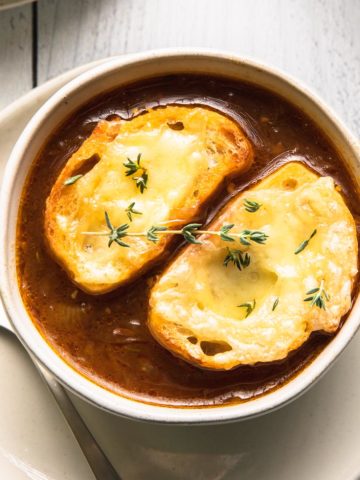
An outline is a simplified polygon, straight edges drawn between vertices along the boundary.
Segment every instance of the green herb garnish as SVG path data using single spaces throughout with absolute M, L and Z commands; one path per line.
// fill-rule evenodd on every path
M 306 302 L 311 302 L 310 306 L 315 306 L 321 309 L 326 310 L 325 303 L 327 301 L 329 301 L 330 297 L 329 296 L 324 289 L 324 283 L 325 282 L 321 281 L 320 286 L 316 288 L 312 289 L 307 292 L 306 291 L 306 295 L 310 295 L 303 300 Z
M 167 229 L 167 227 L 159 226 L 153 226 L 146 232 L 146 236 L 148 240 L 154 242 L 152 243 L 157 243 L 159 239 L 159 235 L 158 237 L 159 232 L 165 232 Z
M 142 212 L 135 210 L 134 205 L 135 207 L 135 202 L 132 202 L 125 210 L 125 211 L 131 223 L 132 221 L 132 215 L 142 215 Z
M 202 225 L 194 223 L 195 224 L 189 224 L 185 226 L 180 230 L 170 230 L 166 227 L 160 226 L 153 226 L 148 230 L 146 235 L 149 240 L 155 243 L 159 240 L 158 234 L 165 232 L 168 234 L 181 234 L 188 243 L 196 244 L 200 244 L 203 242 L 198 241 L 194 235 Z
M 265 243 L 268 237 L 264 232 L 252 230 L 243 230 L 240 234 L 239 238 L 240 242 L 244 245 L 250 245 L 250 241 L 255 242 L 253 243 L 263 244 Z
M 251 241 L 255 243 L 264 244 L 268 236 L 262 232 L 258 231 L 246 230 L 228 235 L 229 230 L 235 225 L 225 225 L 219 230 L 200 230 L 201 224 L 195 223 L 187 224 L 180 230 L 173 230 L 163 226 L 151 226 L 146 232 L 128 232 L 129 224 L 124 224 L 116 228 L 112 224 L 106 211 L 105 213 L 105 220 L 110 232 L 82 232 L 83 235 L 104 236 L 109 236 L 109 247 L 113 241 L 122 246 L 128 246 L 127 244 L 121 245 L 124 242 L 115 241 L 127 236 L 144 237 L 155 243 L 159 240 L 159 235 L 163 234 L 170 235 L 182 235 L 188 243 L 197 244 L 203 243 L 197 239 L 196 235 L 206 234 L 219 236 L 223 241 L 232 242 L 237 239 L 245 245 L 250 245 Z M 244 254 L 243 260 L 243 267 L 247 266 L 250 262 L 250 258 L 248 254 Z M 130 213 L 138 213 L 133 211 Z
M 141 168 L 142 168 L 140 165 L 141 158 L 141 154 L 142 153 L 138 154 L 136 162 L 135 162 L 128 157 L 127 160 L 127 162 L 123 164 L 127 170 L 127 171 L 125 174 L 126 176 L 130 176 L 134 174 Z
M 128 157 L 126 162 L 123 164 L 127 170 L 125 174 L 127 176 L 131 176 L 139 172 L 142 174 L 132 177 L 136 184 L 142 194 L 147 187 L 148 177 L 147 169 L 141 166 L 140 161 L 141 163 L 141 153 L 139 153 L 135 162 Z
M 275 301 L 274 302 L 272 307 L 272 311 L 274 311 L 277 307 L 279 303 L 279 297 L 276 297 Z
M 249 199 L 244 199 L 243 205 L 244 205 L 246 211 L 249 212 L 253 213 L 257 211 L 263 205 L 255 201 L 247 200 Z
M 202 242 L 196 239 L 195 234 L 198 233 L 199 228 L 203 225 L 197 223 L 193 223 L 187 225 L 182 228 L 181 233 L 186 241 L 189 243 L 194 244 L 201 244 Z
M 223 265 L 227 267 L 229 263 L 233 263 L 240 271 L 244 268 L 248 267 L 250 264 L 250 255 L 247 253 L 245 253 L 240 250 L 236 250 L 228 248 L 228 253 L 225 258 L 223 262 Z
M 239 233 L 229 233 L 234 226 L 234 224 L 225 224 L 220 230 L 220 232 L 215 233 L 220 234 L 220 238 L 224 241 L 231 242 L 235 241 L 237 237 L 243 245 L 249 246 L 251 241 L 255 243 L 261 244 L 265 243 L 268 237 L 264 232 L 252 230 L 244 230 Z M 213 231 L 209 233 L 214 233 Z
M 121 241 L 121 238 L 123 238 L 127 236 L 127 231 L 129 227 L 129 225 L 128 224 L 124 224 L 118 227 L 114 227 L 111 222 L 109 216 L 107 212 L 105 212 L 105 217 L 106 223 L 110 231 L 111 232 L 107 235 L 109 236 L 108 246 L 109 248 L 112 244 L 114 242 L 123 247 L 129 247 L 129 245 Z
M 139 189 L 142 194 L 147 187 L 148 177 L 148 175 L 146 171 L 144 171 L 141 176 L 133 177 L 133 178 L 136 182 L 137 189 L 138 187 Z
M 224 241 L 232 242 L 236 240 L 231 236 L 227 233 L 234 227 L 234 224 L 227 224 L 223 226 L 222 226 L 220 230 L 220 238 Z
M 84 175 L 81 174 L 80 174 L 70 177 L 64 181 L 63 185 L 66 186 L 72 185 Z
M 311 239 L 316 235 L 317 231 L 316 229 L 315 229 L 307 240 L 304 240 L 295 251 L 294 254 L 296 255 L 298 254 L 305 249 L 308 245 Z
M 252 313 L 255 308 L 256 304 L 256 300 L 255 299 L 251 302 L 247 302 L 237 306 L 246 309 L 246 313 L 245 318 L 246 318 Z

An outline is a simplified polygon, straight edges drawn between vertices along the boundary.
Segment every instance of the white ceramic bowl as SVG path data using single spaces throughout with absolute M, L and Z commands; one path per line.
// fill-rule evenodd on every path
M 181 50 L 156 51 L 115 58 L 88 71 L 64 86 L 45 103 L 29 122 L 14 148 L 6 168 L 1 197 L 0 267 L 1 291 L 7 312 L 15 330 L 23 343 L 64 385 L 83 398 L 100 407 L 116 414 L 136 419 L 169 423 L 200 423 L 223 422 L 248 418 L 274 410 L 294 399 L 309 388 L 335 360 L 354 335 L 360 323 L 360 302 L 358 297 L 351 313 L 340 331 L 319 356 L 291 381 L 280 388 L 266 395 L 242 404 L 209 408 L 175 408 L 150 405 L 122 397 L 108 391 L 88 380 L 70 367 L 56 354 L 44 340 L 30 319 L 23 305 L 17 284 L 15 257 L 15 246 L 16 226 L 20 195 L 31 164 L 47 138 L 61 122 L 80 106 L 100 93 L 122 85 L 156 75 L 187 72 L 216 74 L 254 83 L 280 94 L 298 107 L 314 120 L 342 153 L 348 168 L 356 180 L 360 189 L 360 151 L 358 143 L 336 116 L 317 98 L 305 88 L 283 74 L 258 63 L 221 52 L 198 50 Z

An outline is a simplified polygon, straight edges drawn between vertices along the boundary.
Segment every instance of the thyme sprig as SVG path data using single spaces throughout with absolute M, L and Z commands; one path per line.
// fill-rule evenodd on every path
M 128 157 L 127 162 L 123 163 L 124 166 L 127 170 L 125 174 L 127 176 L 132 176 L 132 178 L 136 183 L 137 188 L 138 188 L 142 194 L 147 187 L 148 177 L 147 169 L 140 165 L 141 159 L 141 153 L 139 153 L 135 162 Z M 134 176 L 137 172 L 139 175 Z
M 125 213 L 126 212 L 130 222 L 133 220 L 132 215 L 142 215 L 143 213 L 139 211 L 135 210 L 135 202 L 133 202 L 129 204 L 129 206 L 125 209 Z
M 245 252 L 245 253 L 240 250 L 236 250 L 228 248 L 228 252 L 223 262 L 223 265 L 227 267 L 229 263 L 233 263 L 240 271 L 244 268 L 248 267 L 250 264 L 250 256 L 249 254 Z
M 247 230 L 249 229 L 244 230 L 239 233 L 229 233 L 231 229 L 236 225 L 233 224 L 227 224 L 222 226 L 219 232 L 216 233 L 220 235 L 220 238 L 224 241 L 233 242 L 237 237 L 241 243 L 246 246 L 250 246 L 252 240 L 252 242 L 260 244 L 264 244 L 268 237 L 264 232 L 253 230 Z M 203 233 L 209 233 L 213 234 L 216 232 L 205 232 Z
M 246 310 L 246 313 L 245 318 L 246 318 L 252 313 L 256 306 L 256 301 L 254 298 L 252 302 L 248 302 L 238 305 L 238 307 L 247 309 Z
M 264 232 L 252 230 L 243 230 L 238 233 L 233 233 L 229 234 L 229 232 L 234 226 L 234 224 L 226 225 L 222 226 L 220 230 L 200 230 L 201 224 L 197 223 L 192 223 L 185 225 L 182 229 L 178 230 L 170 229 L 164 226 L 151 226 L 147 231 L 141 232 L 128 232 L 129 224 L 123 224 L 118 227 L 114 227 L 111 222 L 108 213 L 105 211 L 105 219 L 109 232 L 82 232 L 83 235 L 102 236 L 109 236 L 109 248 L 113 242 L 121 246 L 129 247 L 121 239 L 125 237 L 145 237 L 150 241 L 157 243 L 160 237 L 159 236 L 164 234 L 169 235 L 182 235 L 188 243 L 197 244 L 203 243 L 197 239 L 197 235 L 205 234 L 218 236 L 224 241 L 229 242 L 233 242 L 237 239 L 244 245 L 248 246 L 252 243 L 264 244 L 268 237 Z M 244 258 L 245 264 L 250 260 Z
M 123 163 L 124 166 L 127 170 L 125 174 L 126 176 L 130 176 L 134 174 L 140 169 L 142 169 L 141 164 L 140 166 L 141 157 L 141 153 L 139 153 L 137 157 L 136 163 L 128 157 L 127 158 L 127 162 Z
M 244 205 L 246 211 L 252 213 L 256 212 L 262 206 L 263 205 L 255 201 L 252 201 L 248 199 L 244 199 L 243 205 Z
M 303 251 L 308 245 L 311 239 L 316 235 L 317 231 L 316 228 L 312 233 L 309 238 L 303 241 L 295 251 L 294 254 L 296 255 Z
M 330 297 L 329 296 L 326 292 L 324 288 L 324 281 L 322 280 L 319 287 L 314 288 L 305 293 L 309 296 L 305 298 L 304 299 L 305 302 L 311 302 L 310 304 L 311 306 L 315 306 L 321 309 L 326 310 L 325 301 L 329 301 Z

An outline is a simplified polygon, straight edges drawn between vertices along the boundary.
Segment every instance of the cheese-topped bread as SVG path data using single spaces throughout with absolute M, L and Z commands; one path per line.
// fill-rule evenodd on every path
M 144 237 L 130 237 L 125 240 L 130 248 L 120 247 L 114 243 L 108 248 L 109 237 L 85 234 L 83 232 L 106 232 L 105 211 L 114 227 L 130 223 L 129 231 L 145 232 L 153 225 L 182 225 L 190 221 L 198 215 L 204 202 L 214 193 L 226 176 L 238 174 L 250 166 L 253 156 L 251 145 L 238 125 L 228 117 L 209 109 L 198 107 L 169 106 L 151 110 L 130 120 L 100 121 L 90 136 L 70 158 L 61 172 L 46 202 L 45 223 L 45 233 L 50 249 L 57 260 L 66 270 L 75 283 L 88 293 L 99 294 L 112 290 L 139 275 L 163 253 L 171 238 L 164 236 L 156 245 Z
M 158 280 L 152 290 L 150 300 L 149 327 L 154 337 L 171 352 L 198 366 L 213 369 L 231 369 L 240 365 L 282 360 L 293 350 L 301 346 L 313 331 L 336 332 L 342 318 L 351 308 L 351 294 L 357 269 L 357 240 L 355 223 L 342 197 L 337 191 L 332 178 L 318 176 L 298 162 L 285 165 L 253 188 L 240 194 L 223 210 L 206 230 L 218 231 L 225 225 L 234 224 L 227 234 L 237 234 L 245 229 L 262 233 L 253 234 L 253 239 L 260 238 L 259 244 L 248 236 L 244 237 L 249 245 L 241 244 L 237 238 L 233 242 L 221 240 L 220 236 L 205 234 L 198 237 L 202 244 L 194 244 L 185 248 Z

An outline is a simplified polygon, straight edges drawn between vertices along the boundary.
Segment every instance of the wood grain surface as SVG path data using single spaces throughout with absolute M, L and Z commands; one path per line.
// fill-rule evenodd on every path
M 28 6 L 0 13 L 0 78 L 2 89 L 0 93 L 0 105 L 4 105 L 16 98 L 31 87 L 33 78 L 40 83 L 78 65 L 107 56 L 156 48 L 180 46 L 196 46 L 224 49 L 269 63 L 282 69 L 305 82 L 325 99 L 343 118 L 356 134 L 360 134 L 360 0 L 135 0 L 39 0 L 37 7 Z M 34 60 L 32 56 L 32 35 L 36 35 L 34 49 Z M 32 32 L 33 19 L 37 30 Z M 36 71 L 32 72 L 33 59 Z
M 31 89 L 33 85 L 32 72 L 32 17 L 31 6 L 27 5 L 22 7 L 4 11 L 0 11 L 0 108 L 4 107 Z

